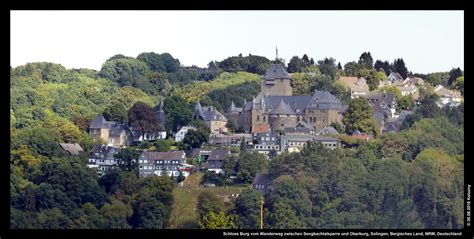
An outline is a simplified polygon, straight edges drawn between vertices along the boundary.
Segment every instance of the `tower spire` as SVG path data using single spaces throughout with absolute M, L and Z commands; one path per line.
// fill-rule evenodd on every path
M 276 45 L 276 56 L 275 60 L 278 60 L 278 50 Z

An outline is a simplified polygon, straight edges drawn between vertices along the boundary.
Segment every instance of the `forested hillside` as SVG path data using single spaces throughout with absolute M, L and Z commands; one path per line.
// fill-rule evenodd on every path
M 222 113 L 226 112 L 232 101 L 239 107 L 260 93 L 260 77 L 272 62 L 265 57 L 240 55 L 212 62 L 205 68 L 182 66 L 179 60 L 166 53 L 141 53 L 136 58 L 116 55 L 105 61 L 100 71 L 85 69 L 67 69 L 55 63 L 31 63 L 11 69 L 10 127 L 11 131 L 10 160 L 11 228 L 168 228 L 175 182 L 167 177 L 139 178 L 135 168 L 122 167 L 99 178 L 95 172 L 86 167 L 87 155 L 67 156 L 58 143 L 79 143 L 87 153 L 95 144 L 88 131 L 93 117 L 103 114 L 106 118 L 125 122 L 129 110 L 138 102 L 143 102 L 147 107 L 156 109 L 162 100 L 167 117 L 166 128 L 169 132 L 192 122 L 192 108 L 198 100 L 204 105 L 213 105 Z M 283 154 L 273 158 L 268 167 L 264 157 L 243 153 L 241 159 L 233 158 L 230 172 L 237 167 L 236 181 L 247 187 L 257 172 L 267 170 L 273 179 L 272 189 L 265 198 L 264 228 L 463 228 L 464 136 L 464 103 L 454 108 L 438 108 L 435 97 L 426 93 L 420 100 L 423 104 L 404 120 L 401 132 L 384 134 L 372 142 L 354 141 L 341 137 L 348 147 L 331 151 L 319 144 L 311 143 L 300 153 Z M 392 62 L 376 60 L 374 67 L 371 55 L 364 52 L 359 60 L 342 65 L 332 58 L 315 61 L 307 56 L 291 58 L 287 67 L 293 78 L 293 95 L 309 95 L 316 90 L 328 90 L 346 104 L 350 101 L 350 90 L 337 81 L 339 76 L 365 76 L 372 85 L 386 79 L 388 70 L 393 69 L 411 75 L 401 58 Z M 216 228 L 216 221 L 225 228 L 260 228 L 260 193 L 248 188 L 227 209 L 200 211 L 201 228 Z M 458 68 L 448 72 L 412 75 L 423 77 L 429 84 L 440 84 L 464 92 L 464 79 L 462 71 Z M 124 150 L 119 157 L 128 158 L 136 152 Z M 170 149 L 169 141 L 152 147 Z M 200 128 L 195 135 L 208 133 Z M 243 171 L 241 164 L 253 167 Z M 253 175 L 241 173 L 251 171 Z

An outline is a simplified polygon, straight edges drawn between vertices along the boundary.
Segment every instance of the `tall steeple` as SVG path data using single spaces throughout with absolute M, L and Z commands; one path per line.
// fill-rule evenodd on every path
M 278 61 L 278 50 L 276 45 L 276 56 L 275 61 Z
M 196 118 L 201 117 L 203 115 L 202 108 L 201 104 L 200 104 L 199 100 L 198 100 L 194 109 L 194 114 Z

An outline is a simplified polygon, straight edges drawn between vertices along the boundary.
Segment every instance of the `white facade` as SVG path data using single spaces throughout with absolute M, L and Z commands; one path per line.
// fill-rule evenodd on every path
M 175 135 L 175 142 L 181 142 L 184 138 L 187 133 L 190 129 L 194 130 L 198 130 L 195 127 L 185 126 L 181 128 Z

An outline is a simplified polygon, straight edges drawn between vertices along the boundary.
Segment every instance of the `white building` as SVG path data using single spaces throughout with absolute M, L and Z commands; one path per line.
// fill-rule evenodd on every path
M 181 128 L 175 135 L 175 142 L 181 142 L 184 138 L 187 133 L 190 129 L 194 130 L 198 130 L 194 127 L 190 126 L 185 126 Z

